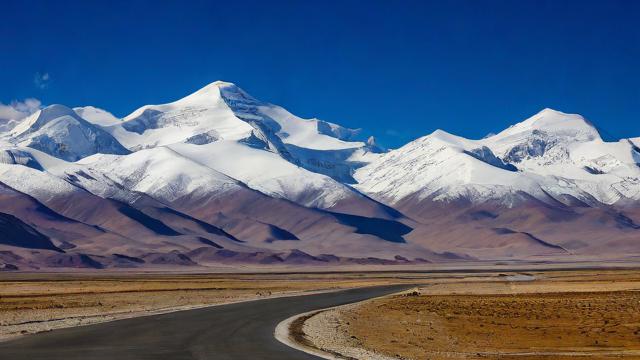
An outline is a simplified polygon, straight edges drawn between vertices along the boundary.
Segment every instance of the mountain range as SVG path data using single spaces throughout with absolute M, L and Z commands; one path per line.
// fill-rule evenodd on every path
M 640 137 L 605 142 L 594 124 L 580 116 L 547 109 L 499 133 L 474 141 L 439 130 L 392 151 L 382 148 L 360 131 L 317 119 L 301 119 L 279 106 L 259 101 L 231 83 L 217 81 L 173 103 L 143 106 L 122 119 L 96 107 L 47 106 L 21 121 L 12 121 L 0 131 L 0 268 L 27 270 L 58 268 L 155 268 L 208 266 L 369 265 L 501 261 L 595 261 L 636 259 L 640 254 Z

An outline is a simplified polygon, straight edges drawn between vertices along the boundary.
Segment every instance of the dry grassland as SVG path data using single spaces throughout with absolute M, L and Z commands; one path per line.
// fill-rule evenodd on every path
M 328 320 L 306 322 L 317 327 L 306 331 L 317 334 L 317 340 L 326 350 L 363 349 L 392 358 L 413 359 L 456 359 L 477 358 L 500 359 L 566 359 L 587 358 L 610 359 L 640 359 L 640 271 L 584 271 L 536 273 L 513 276 L 504 274 L 453 281 L 435 282 L 431 285 L 420 287 L 417 292 L 372 300 L 323 315 Z M 325 326 L 325 332 L 317 331 L 320 326 Z M 326 339 L 335 339 L 327 345 Z

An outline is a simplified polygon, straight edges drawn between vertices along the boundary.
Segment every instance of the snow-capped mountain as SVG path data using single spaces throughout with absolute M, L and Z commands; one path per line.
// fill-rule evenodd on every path
M 447 201 L 464 199 L 474 203 L 499 200 L 506 205 L 511 205 L 525 194 L 546 202 L 562 201 L 563 197 L 570 196 L 586 203 L 611 205 L 619 202 L 640 201 L 640 155 L 632 140 L 624 139 L 617 142 L 604 142 L 595 127 L 579 115 L 565 114 L 548 108 L 532 117 L 497 134 L 481 140 L 469 140 L 439 130 L 388 153 L 364 167 L 356 171 L 357 188 L 392 205 L 409 197 Z
M 421 223 L 407 238 L 436 251 L 452 251 L 480 257 L 513 256 L 520 253 L 561 256 L 607 256 L 637 253 L 640 224 L 640 152 L 633 140 L 623 139 L 616 142 L 604 142 L 595 127 L 580 116 L 547 109 L 497 134 L 481 140 L 469 140 L 439 130 L 388 153 L 356 171 L 357 189 L 395 208 Z
M 168 147 L 181 155 L 240 181 L 255 189 L 270 195 L 283 198 L 308 206 L 329 208 L 346 199 L 361 196 L 333 178 L 345 178 L 350 176 L 350 169 L 361 164 L 363 158 L 367 157 L 368 147 L 365 143 L 340 140 L 354 136 L 355 132 L 335 125 L 317 120 L 305 120 L 295 117 L 279 107 L 258 102 L 234 85 L 223 82 L 216 82 L 188 96 L 169 104 L 144 106 L 117 123 L 104 128 L 131 151 L 163 146 Z M 313 171 L 320 167 L 325 171 Z
M 439 130 L 389 152 L 377 146 L 374 138 L 323 120 L 299 118 L 281 107 L 259 101 L 231 83 L 217 81 L 173 103 L 143 106 L 121 120 L 108 111 L 90 106 L 71 108 L 60 105 L 49 105 L 0 134 L 0 261 L 24 268 L 71 266 L 96 267 L 310 264 L 393 264 L 530 258 L 561 259 L 624 258 L 640 254 L 640 137 L 606 143 L 592 124 L 580 116 L 547 109 L 495 135 L 479 140 L 470 140 Z
M 37 149 L 62 159 L 70 161 L 75 161 L 87 156 L 98 153 L 125 154 L 129 152 L 118 141 L 100 127 L 92 124 L 82 118 L 73 110 L 61 105 L 51 105 L 33 114 L 14 127 L 8 135 L 7 140 L 14 144 Z
M 103 127 L 117 124 L 122 121 L 109 112 L 102 109 L 91 106 L 85 106 L 83 107 L 77 107 L 73 109 L 79 116 L 95 125 L 98 125 Z

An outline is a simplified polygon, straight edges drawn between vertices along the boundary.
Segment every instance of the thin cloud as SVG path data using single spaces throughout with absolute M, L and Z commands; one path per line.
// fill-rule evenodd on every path
M 40 109 L 42 104 L 40 100 L 33 98 L 29 98 L 22 101 L 13 101 L 8 104 L 0 103 L 0 132 L 7 131 L 11 129 L 25 118 Z
M 51 78 L 50 74 L 47 72 L 42 73 L 38 72 L 34 75 L 34 84 L 37 88 L 42 89 L 46 89 L 49 85 Z

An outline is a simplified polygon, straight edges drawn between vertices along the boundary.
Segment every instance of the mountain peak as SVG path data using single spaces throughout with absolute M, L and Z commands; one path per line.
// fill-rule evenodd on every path
M 187 103 L 194 102 L 198 103 L 200 102 L 211 103 L 211 101 L 221 100 L 223 96 L 239 97 L 251 98 L 248 94 L 241 89 L 234 83 L 217 80 L 178 100 L 177 103 Z
M 37 114 L 36 119 L 38 123 L 45 124 L 51 120 L 65 116 L 70 116 L 76 118 L 78 117 L 74 110 L 64 105 L 58 104 L 53 104 L 45 107 L 35 114 Z
M 62 117 L 67 116 L 78 118 L 78 115 L 70 108 L 66 106 L 58 104 L 54 104 L 47 106 L 36 112 L 25 119 L 19 124 L 12 129 L 12 136 L 20 135 L 30 130 L 36 130 L 43 126 L 52 120 Z
M 206 85 L 193 93 L 192 95 L 198 94 L 209 93 L 213 92 L 218 93 L 223 89 L 239 89 L 237 85 L 233 83 L 220 80 L 218 80 L 213 82 Z
M 119 154 L 127 154 L 128 152 L 119 142 L 103 129 L 94 125 L 81 117 L 72 109 L 63 105 L 55 104 L 46 107 L 31 116 L 14 128 L 10 139 L 12 143 L 36 149 L 58 158 L 68 161 L 75 161 L 87 156 L 98 153 Z
M 53 117 L 58 117 L 66 115 L 74 116 L 75 112 L 70 108 L 64 105 L 58 104 L 53 104 L 43 108 L 41 111 L 42 116 Z
M 222 80 L 217 80 L 210 84 L 210 86 L 225 87 L 237 87 L 237 85 L 231 82 L 227 82 Z
M 471 141 L 463 137 L 455 135 L 441 129 L 437 129 L 429 135 L 422 138 L 427 139 L 433 139 L 452 145 L 463 147 Z
M 535 115 L 525 120 L 521 124 L 530 126 L 533 128 L 548 128 L 555 127 L 578 128 L 585 128 L 595 130 L 595 126 L 582 116 L 578 114 L 567 113 L 549 108 L 545 108 Z
M 560 116 L 571 115 L 558 110 L 557 110 L 550 108 L 546 107 L 548 108 L 544 108 L 535 115 L 556 115 Z
M 121 119 L 118 118 L 111 113 L 105 110 L 92 106 L 86 106 L 82 107 L 75 107 L 73 110 L 81 117 L 86 120 L 95 125 L 106 126 L 110 126 L 121 123 Z
M 529 118 L 508 128 L 491 138 L 495 140 L 515 137 L 526 136 L 531 133 L 543 133 L 570 138 L 574 141 L 589 141 L 601 138 L 595 126 L 579 114 L 571 114 L 548 108 L 546 108 Z

